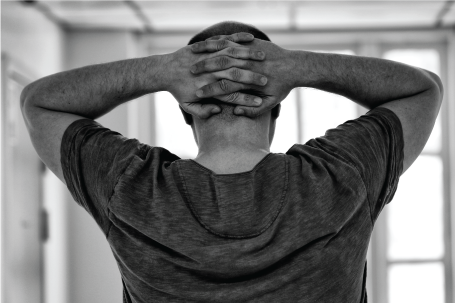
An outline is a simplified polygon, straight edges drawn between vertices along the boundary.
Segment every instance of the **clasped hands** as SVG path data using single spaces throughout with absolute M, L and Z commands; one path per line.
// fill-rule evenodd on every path
M 185 111 L 201 119 L 206 119 L 220 112 L 221 107 L 209 101 L 215 99 L 225 102 L 235 104 L 234 114 L 249 117 L 256 117 L 271 109 L 283 100 L 295 86 L 296 81 L 291 74 L 296 62 L 292 62 L 292 52 L 267 41 L 255 39 L 253 35 L 245 33 L 237 33 L 230 35 L 212 37 L 206 40 L 182 48 L 166 57 L 164 74 L 166 75 L 167 90 L 171 93 Z

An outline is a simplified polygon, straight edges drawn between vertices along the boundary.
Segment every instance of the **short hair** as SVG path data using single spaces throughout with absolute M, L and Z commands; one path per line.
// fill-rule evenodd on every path
M 198 42 L 204 41 L 209 38 L 216 36 L 225 35 L 230 35 L 235 33 L 244 32 L 252 34 L 255 38 L 268 41 L 271 41 L 269 37 L 263 32 L 252 25 L 242 23 L 233 21 L 225 21 L 213 25 L 203 30 L 191 38 L 188 45 Z
M 213 25 L 203 30 L 191 38 L 188 45 L 203 41 L 214 36 L 226 35 L 230 35 L 235 33 L 244 32 L 252 34 L 255 38 L 268 41 L 271 41 L 269 37 L 263 32 L 252 25 L 242 23 L 233 21 L 225 21 Z M 198 102 L 201 103 L 217 104 L 221 108 L 221 112 L 212 116 L 229 123 L 239 117 L 234 114 L 235 104 L 226 103 L 214 98 L 205 98 Z M 187 124 L 190 126 L 193 120 L 192 115 L 185 112 L 180 105 L 180 108 Z M 260 93 L 249 91 L 240 91 L 242 92 L 263 97 Z

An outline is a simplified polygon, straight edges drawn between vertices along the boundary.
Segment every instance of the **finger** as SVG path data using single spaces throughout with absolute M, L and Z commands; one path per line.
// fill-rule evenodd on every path
M 192 103 L 186 103 L 183 107 L 185 111 L 194 116 L 196 116 L 201 119 L 206 119 L 215 114 L 221 112 L 221 108 L 218 106 L 214 104 L 206 104 L 194 102 Z
M 209 38 L 205 39 L 205 41 L 210 40 L 219 40 L 224 38 L 225 37 L 227 36 L 225 35 L 215 35 L 217 36 L 213 36 Z
M 207 72 L 212 72 L 224 70 L 233 67 L 237 67 L 249 70 L 253 69 L 255 65 L 255 61 L 249 60 L 240 59 L 232 58 L 228 56 L 220 56 L 203 60 L 202 60 L 195 64 L 190 68 L 191 73 L 195 74 L 199 74 Z
M 260 106 L 262 103 L 262 99 L 259 97 L 242 93 L 239 92 L 230 93 L 230 94 L 214 97 L 215 98 L 222 101 L 239 105 L 250 106 Z
M 265 58 L 265 54 L 263 52 L 246 49 L 235 49 L 231 50 L 228 48 L 217 53 L 212 55 L 205 59 L 198 62 L 190 67 L 190 71 L 194 74 L 197 74 L 210 71 L 216 71 L 225 69 L 231 67 L 244 67 L 250 70 L 253 64 L 252 60 L 262 60 Z
M 207 40 L 199 42 L 197 42 L 191 45 L 191 49 L 193 53 L 210 52 L 215 52 L 219 51 L 228 47 L 231 47 L 240 46 L 240 45 L 236 43 L 229 40 L 223 39 L 219 39 L 221 40 Z
M 247 84 L 252 84 L 262 86 L 266 85 L 267 81 L 266 77 L 258 73 L 253 72 L 248 70 L 244 70 L 236 67 L 233 67 L 228 69 L 212 73 L 217 79 L 228 79 L 233 81 L 242 83 Z
M 244 42 L 250 42 L 254 40 L 254 35 L 253 35 L 249 33 L 242 32 L 233 34 L 229 35 L 219 35 L 211 37 L 205 40 L 218 40 L 222 39 L 229 40 L 233 42 L 239 43 Z
M 208 58 L 215 58 L 223 55 L 226 56 L 239 59 L 249 59 L 254 60 L 261 61 L 265 59 L 265 54 L 263 51 L 247 48 L 249 47 L 237 46 L 230 46 L 208 56 Z
M 230 81 L 231 80 L 222 79 L 222 80 L 206 85 L 197 90 L 196 93 L 197 97 L 202 98 L 207 98 L 217 96 L 224 95 L 236 92 L 243 89 L 247 89 L 247 86 L 241 83 Z
M 243 116 L 247 116 L 253 118 L 257 117 L 261 115 L 268 110 L 267 107 L 263 106 L 255 107 L 237 106 L 234 110 L 234 114 L 236 115 Z
M 260 61 L 265 59 L 265 54 L 263 51 L 247 48 L 249 47 L 235 46 L 230 46 L 216 53 L 212 54 L 207 57 L 212 58 L 217 57 L 221 55 L 225 55 L 231 57 L 239 59 L 249 59 L 256 60 Z

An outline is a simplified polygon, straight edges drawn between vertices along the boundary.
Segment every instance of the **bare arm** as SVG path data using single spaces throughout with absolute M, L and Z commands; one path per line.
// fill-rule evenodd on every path
M 146 94 L 163 90 L 163 82 L 161 78 L 162 59 L 159 55 L 150 57 L 126 60 L 84 67 L 51 75 L 38 80 L 27 86 L 22 93 L 21 104 L 28 119 L 28 114 L 33 107 L 60 112 L 70 113 L 86 118 L 95 119 L 105 114 L 117 106 L 125 102 L 139 97 Z
M 293 70 L 293 77 L 296 81 L 295 87 L 311 87 L 341 95 L 346 97 L 366 108 L 371 109 L 390 101 L 411 97 L 430 91 L 435 95 L 434 99 L 438 99 L 442 86 L 437 76 L 425 70 L 389 60 L 367 57 L 322 53 L 317 53 L 305 51 L 293 51 L 297 68 Z

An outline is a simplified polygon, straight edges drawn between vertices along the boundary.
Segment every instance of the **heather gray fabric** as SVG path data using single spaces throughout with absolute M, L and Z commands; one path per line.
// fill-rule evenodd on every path
M 365 283 L 366 268 L 365 263 L 368 244 L 374 223 L 382 209 L 393 197 L 402 171 L 403 153 L 403 136 L 400 121 L 391 110 L 376 107 L 365 115 L 327 131 L 325 136 L 310 140 L 305 145 L 295 144 L 285 153 L 269 153 L 251 171 L 233 174 L 216 174 L 191 159 L 181 159 L 164 148 L 145 145 L 134 139 L 128 139 L 88 119 L 79 120 L 70 125 L 63 136 L 61 151 L 61 161 L 66 182 L 74 199 L 92 215 L 106 236 L 119 267 L 124 285 L 124 302 L 366 302 Z

